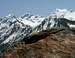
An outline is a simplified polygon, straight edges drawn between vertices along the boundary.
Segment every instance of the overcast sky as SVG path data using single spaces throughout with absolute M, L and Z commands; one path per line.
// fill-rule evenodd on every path
M 30 13 L 34 15 L 39 15 L 37 14 L 42 15 L 48 15 L 50 11 L 57 9 L 55 8 L 60 8 L 65 9 L 63 8 L 70 9 L 71 8 L 75 10 L 75 0 L 0 0 L 0 16 L 5 16 L 11 13 L 11 14 L 20 15 L 27 13 Z

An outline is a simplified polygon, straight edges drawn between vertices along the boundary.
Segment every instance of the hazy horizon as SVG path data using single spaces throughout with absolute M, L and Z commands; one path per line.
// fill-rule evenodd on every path
M 0 0 L 0 16 L 5 16 L 9 14 L 22 15 L 26 13 L 30 13 L 34 15 L 36 14 L 37 15 L 48 15 L 50 11 L 57 9 L 55 8 L 66 9 L 74 9 L 75 11 L 75 6 L 74 8 L 75 2 L 74 4 L 75 0 Z

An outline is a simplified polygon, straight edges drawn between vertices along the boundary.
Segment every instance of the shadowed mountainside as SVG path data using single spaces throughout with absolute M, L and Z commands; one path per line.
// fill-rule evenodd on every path
M 29 44 L 34 43 L 42 39 L 43 39 L 52 34 L 55 34 L 59 32 L 65 30 L 63 29 L 57 29 L 53 28 L 51 29 L 43 30 L 39 32 L 35 33 L 32 33 L 32 35 L 28 36 L 23 39 L 24 42 L 25 40 L 25 44 Z

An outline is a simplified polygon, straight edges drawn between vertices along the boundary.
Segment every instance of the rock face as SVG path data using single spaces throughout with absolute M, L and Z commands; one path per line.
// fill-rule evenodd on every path
M 8 58 L 12 57 L 10 58 L 16 58 L 14 57 L 18 58 L 16 57 L 27 58 L 70 58 L 75 57 L 75 36 L 73 32 L 69 30 L 63 30 L 54 34 L 52 33 L 46 37 L 43 38 L 39 40 L 34 43 L 26 44 L 21 42 L 21 43 L 16 44 L 14 49 L 12 50 L 13 49 L 9 49 L 6 51 L 7 52 L 3 54 L 5 55 L 9 55 L 7 56 L 3 56 Z

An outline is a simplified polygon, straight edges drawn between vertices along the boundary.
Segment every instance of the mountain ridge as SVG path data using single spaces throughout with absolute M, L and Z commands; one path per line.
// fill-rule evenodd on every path
M 0 46 L 1 44 L 0 49 L 2 45 L 11 44 L 15 42 L 23 40 L 25 36 L 26 37 L 32 35 L 32 33 L 37 33 L 43 31 L 41 30 L 45 30 L 53 28 L 63 28 L 71 30 L 73 28 L 75 28 L 75 16 L 74 18 L 75 14 L 75 11 L 69 11 L 65 9 L 57 9 L 56 11 L 52 13 L 48 16 L 44 17 L 45 16 L 35 16 L 27 14 L 26 14 L 23 16 L 18 17 L 13 15 L 11 15 L 4 17 L 0 17 Z

